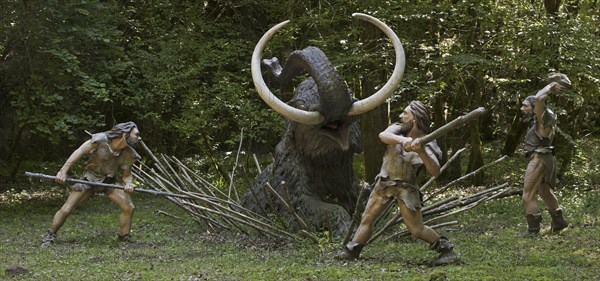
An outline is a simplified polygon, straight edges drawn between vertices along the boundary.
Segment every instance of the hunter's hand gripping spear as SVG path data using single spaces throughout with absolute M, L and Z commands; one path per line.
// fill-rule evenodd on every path
M 103 183 L 99 182 L 92 182 L 78 179 L 68 178 L 64 182 L 87 184 L 88 185 L 119 189 L 124 190 L 125 188 L 120 185 Z M 159 195 L 171 197 L 175 197 L 189 199 L 195 199 L 192 197 L 187 195 L 171 193 L 167 192 L 135 188 L 134 191 L 138 192 L 147 193 L 155 195 Z M 47 174 L 37 173 L 25 172 L 25 176 L 50 180 L 55 180 L 57 176 L 45 175 Z

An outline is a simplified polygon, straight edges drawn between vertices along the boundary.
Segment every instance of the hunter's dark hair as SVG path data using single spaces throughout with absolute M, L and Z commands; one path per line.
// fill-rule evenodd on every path
M 537 100 L 535 96 L 533 95 L 526 97 L 525 101 L 529 102 L 532 108 L 533 111 L 535 109 L 535 107 Z M 546 104 L 546 100 L 544 100 L 544 104 Z
M 430 112 L 427 106 L 425 106 L 422 102 L 418 101 L 412 101 L 409 105 L 410 109 L 416 120 L 416 123 L 417 127 L 425 133 L 429 133 L 430 129 L 430 125 L 431 121 L 430 116 Z
M 532 106 L 532 111 L 535 107 L 536 101 L 536 97 L 533 95 L 531 95 L 527 97 L 526 96 L 525 101 L 530 103 L 531 108 Z
M 109 140 L 110 140 L 121 137 L 123 133 L 129 134 L 134 128 L 137 128 L 137 125 L 133 122 L 129 121 L 131 122 L 120 123 L 113 126 L 111 130 L 105 132 Z

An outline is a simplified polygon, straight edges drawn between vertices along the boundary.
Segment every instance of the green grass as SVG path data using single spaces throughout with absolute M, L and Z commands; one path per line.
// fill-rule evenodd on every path
M 65 194 L 55 191 L 41 196 L 17 194 L 4 195 L 0 215 L 2 222 L 0 233 L 0 278 L 18 280 L 431 280 L 552 280 L 598 280 L 600 276 L 600 249 L 598 221 L 600 214 L 600 192 L 592 190 L 581 200 L 571 194 L 561 194 L 572 226 L 558 236 L 547 233 L 549 216 L 544 212 L 545 227 L 541 237 L 533 239 L 515 238 L 526 228 L 518 196 L 494 201 L 456 217 L 460 221 L 460 225 L 442 229 L 440 233 L 449 237 L 464 260 L 464 264 L 434 268 L 426 267 L 427 262 L 436 256 L 425 243 L 409 238 L 388 241 L 378 240 L 364 250 L 362 259 L 354 262 L 343 262 L 334 259 L 340 241 L 336 239 L 318 245 L 308 242 L 273 241 L 263 238 L 226 232 L 209 233 L 204 226 L 189 218 L 186 212 L 162 198 L 141 194 L 135 195 L 136 211 L 133 228 L 134 241 L 130 243 L 117 242 L 117 229 L 118 209 L 102 196 L 92 198 L 72 215 L 59 233 L 59 238 L 52 247 L 43 250 L 39 245 L 54 213 L 63 202 Z M 155 214 L 160 210 L 177 217 Z
M 334 257 L 340 248 L 341 238 L 330 239 L 324 236 L 319 245 L 306 241 L 296 242 L 273 240 L 255 235 L 248 236 L 234 232 L 212 232 L 189 217 L 188 213 L 163 198 L 145 194 L 134 194 L 136 209 L 133 225 L 133 243 L 118 242 L 116 238 L 119 209 L 102 196 L 92 198 L 72 214 L 60 231 L 58 240 L 52 247 L 45 249 L 39 247 L 54 214 L 66 199 L 66 192 L 60 188 L 49 184 L 40 186 L 24 183 L 16 184 L 14 190 L 0 195 L 0 279 L 5 280 L 600 280 L 600 190 L 598 186 L 598 166 L 591 165 L 599 152 L 586 143 L 590 150 L 579 153 L 573 165 L 582 169 L 572 169 L 557 192 L 571 226 L 560 234 L 548 234 L 550 216 L 544 211 L 542 236 L 532 239 L 514 237 L 526 229 L 520 197 L 514 196 L 493 201 L 451 218 L 460 221 L 458 225 L 441 229 L 439 233 L 450 238 L 463 258 L 463 264 L 431 268 L 425 264 L 436 256 L 425 243 L 408 237 L 387 241 L 380 239 L 366 247 L 360 260 L 352 262 L 337 261 Z M 526 159 L 513 157 L 486 173 L 489 186 L 505 182 L 519 186 Z M 453 192 L 473 192 L 474 187 L 453 188 Z M 160 210 L 173 216 L 158 215 Z

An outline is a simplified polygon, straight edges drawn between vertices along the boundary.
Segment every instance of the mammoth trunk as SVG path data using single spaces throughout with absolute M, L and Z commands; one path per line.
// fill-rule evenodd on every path
M 319 48 L 313 47 L 308 47 L 304 49 L 292 52 L 282 68 L 277 58 L 273 58 L 269 60 L 265 60 L 264 64 L 271 68 L 272 74 L 282 86 L 286 86 L 298 75 L 303 72 L 307 72 L 312 79 L 306 79 L 316 86 L 315 92 L 309 91 L 296 91 L 293 101 L 301 101 L 305 104 L 309 104 L 313 106 L 312 108 L 304 108 L 305 110 L 318 111 L 325 117 L 325 123 L 341 122 L 338 119 L 347 118 L 347 113 L 353 102 L 352 95 L 344 82 L 326 56 Z

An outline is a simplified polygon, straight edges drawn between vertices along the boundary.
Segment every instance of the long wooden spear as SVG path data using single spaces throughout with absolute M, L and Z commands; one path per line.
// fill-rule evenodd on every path
M 420 139 L 420 143 L 425 144 L 434 140 L 446 134 L 450 131 L 459 127 L 479 117 L 485 113 L 485 108 L 480 107 L 464 115 L 460 116 L 444 125 L 440 127 L 434 131 L 424 136 L 419 138 Z
M 87 184 L 88 185 L 112 188 L 124 190 L 126 188 L 122 186 L 114 184 L 110 184 L 99 182 L 92 182 L 78 179 L 68 178 L 64 182 Z M 189 199 L 194 199 L 193 197 L 186 195 L 172 193 L 138 188 L 135 188 L 134 191 L 139 192 L 171 197 L 175 197 Z M 55 180 L 57 176 L 45 175 L 47 174 L 37 173 L 25 172 L 25 176 L 29 177 L 40 178 L 50 180 Z

